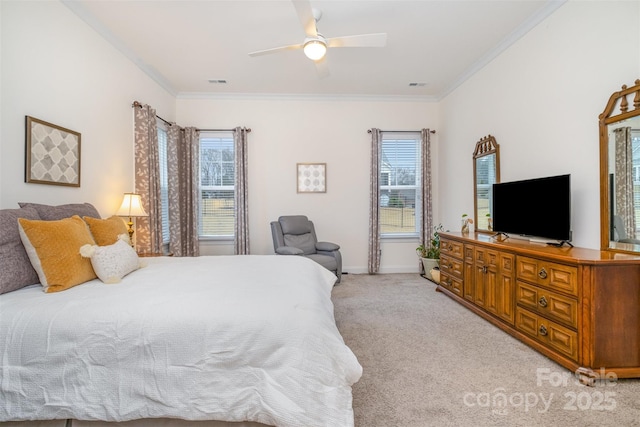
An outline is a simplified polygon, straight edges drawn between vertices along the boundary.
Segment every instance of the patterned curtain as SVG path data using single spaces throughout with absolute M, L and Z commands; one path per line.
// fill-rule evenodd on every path
M 379 184 L 382 132 L 378 129 L 374 128 L 370 130 L 371 136 L 370 190 L 370 205 L 369 228 L 368 274 L 375 274 L 379 272 L 381 254 L 380 243 L 379 207 L 380 193 L 380 188 Z
M 161 203 L 157 130 L 155 110 L 147 105 L 143 105 L 139 108 L 134 108 L 135 188 L 135 192 L 141 195 L 143 206 L 149 216 L 137 218 L 135 239 L 138 252 L 148 253 L 160 253 L 162 249 L 162 232 Z
M 175 256 L 199 256 L 198 228 L 199 188 L 199 133 L 196 128 L 190 127 L 183 129 L 172 123 L 167 132 L 167 165 L 168 187 L 170 245 L 169 250 Z
M 422 156 L 421 161 L 422 168 L 421 175 L 421 186 L 422 190 L 421 199 L 421 204 L 422 220 L 420 223 L 420 244 L 428 245 L 430 241 L 433 230 L 432 188 L 431 169 L 430 136 L 432 132 L 428 129 L 422 129 L 421 134 L 421 152 Z M 420 273 L 424 272 L 424 268 L 420 258 L 418 261 Z
M 636 226 L 634 204 L 633 165 L 631 134 L 631 127 L 619 128 L 614 130 L 615 140 L 616 161 L 615 166 L 615 214 L 621 219 L 624 226 L 624 229 L 627 239 L 636 239 Z
M 248 212 L 247 164 L 247 137 L 248 129 L 237 127 L 234 131 L 235 176 L 235 222 L 234 253 L 237 255 L 245 255 L 249 254 L 249 235 Z

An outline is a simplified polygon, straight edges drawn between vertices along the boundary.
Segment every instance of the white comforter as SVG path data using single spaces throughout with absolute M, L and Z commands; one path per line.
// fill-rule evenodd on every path
M 0 420 L 59 419 L 69 418 L 90 420 L 123 421 L 134 419 L 167 417 L 195 420 L 255 421 L 276 426 L 353 426 L 351 387 L 360 377 L 363 370 L 337 330 L 330 296 L 335 276 L 309 259 L 289 256 L 217 256 L 193 258 L 149 258 L 147 266 L 126 276 L 121 283 L 108 285 L 96 280 L 59 293 L 45 294 L 39 284 L 0 296 Z

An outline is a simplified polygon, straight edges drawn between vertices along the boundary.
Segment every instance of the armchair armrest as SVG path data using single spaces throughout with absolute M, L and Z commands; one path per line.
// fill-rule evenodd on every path
M 316 250 L 321 251 L 327 251 L 331 252 L 332 251 L 339 250 L 340 246 L 334 243 L 328 242 L 317 242 L 315 246 L 316 246 Z
M 304 253 L 301 249 L 289 246 L 283 246 L 276 248 L 275 252 L 280 255 L 301 255 Z

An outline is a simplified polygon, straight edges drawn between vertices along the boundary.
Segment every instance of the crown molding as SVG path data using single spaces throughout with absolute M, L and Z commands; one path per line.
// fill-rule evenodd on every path
M 464 72 L 447 88 L 438 96 L 438 100 L 442 100 L 506 50 L 531 30 L 565 4 L 569 0 L 549 0 L 536 13 L 532 15 L 513 31 L 503 39 L 489 51 L 474 63 Z
M 225 93 L 203 92 L 179 92 L 176 96 L 177 99 L 200 99 L 223 100 L 254 100 L 252 101 L 267 100 L 302 101 L 328 101 L 361 102 L 413 102 L 424 103 L 437 102 L 438 98 L 434 96 L 380 95 L 337 94 L 301 94 L 279 93 Z
M 98 20 L 79 2 L 72 0 L 60 0 L 64 5 L 74 13 L 91 28 L 102 36 L 107 41 L 119 51 L 159 85 L 170 94 L 175 97 L 178 92 L 164 76 L 154 68 L 143 61 L 120 39 L 107 28 Z
M 446 97 L 502 53 L 568 1 L 569 0 L 549 0 L 534 14 L 525 20 L 522 24 L 503 39 L 493 48 L 480 58 L 458 77 L 454 82 L 438 95 L 432 96 L 386 95 L 328 94 L 285 94 L 233 93 L 192 92 L 180 92 L 157 70 L 143 61 L 120 39 L 91 14 L 82 4 L 74 0 L 59 0 L 70 10 L 136 65 L 140 69 L 171 95 L 178 99 L 208 99 L 231 100 L 299 100 L 316 101 L 320 100 L 331 101 L 365 101 L 388 102 L 438 102 Z

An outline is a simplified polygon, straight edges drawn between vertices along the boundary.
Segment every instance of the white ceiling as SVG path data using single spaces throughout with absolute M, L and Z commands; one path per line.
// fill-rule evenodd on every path
M 317 29 L 326 37 L 385 32 L 388 36 L 385 48 L 330 48 L 326 58 L 330 73 L 327 78 L 318 78 L 314 64 L 299 49 L 250 58 L 248 52 L 304 42 L 305 35 L 291 0 L 119 0 L 61 0 L 72 10 L 172 94 L 179 97 L 258 94 L 265 94 L 397 97 L 435 99 L 442 98 L 555 10 L 567 0 L 492 0 L 312 0 L 311 5 L 323 13 Z M 210 83 L 211 78 L 227 80 L 226 84 Z M 412 88 L 409 83 L 426 83 Z

